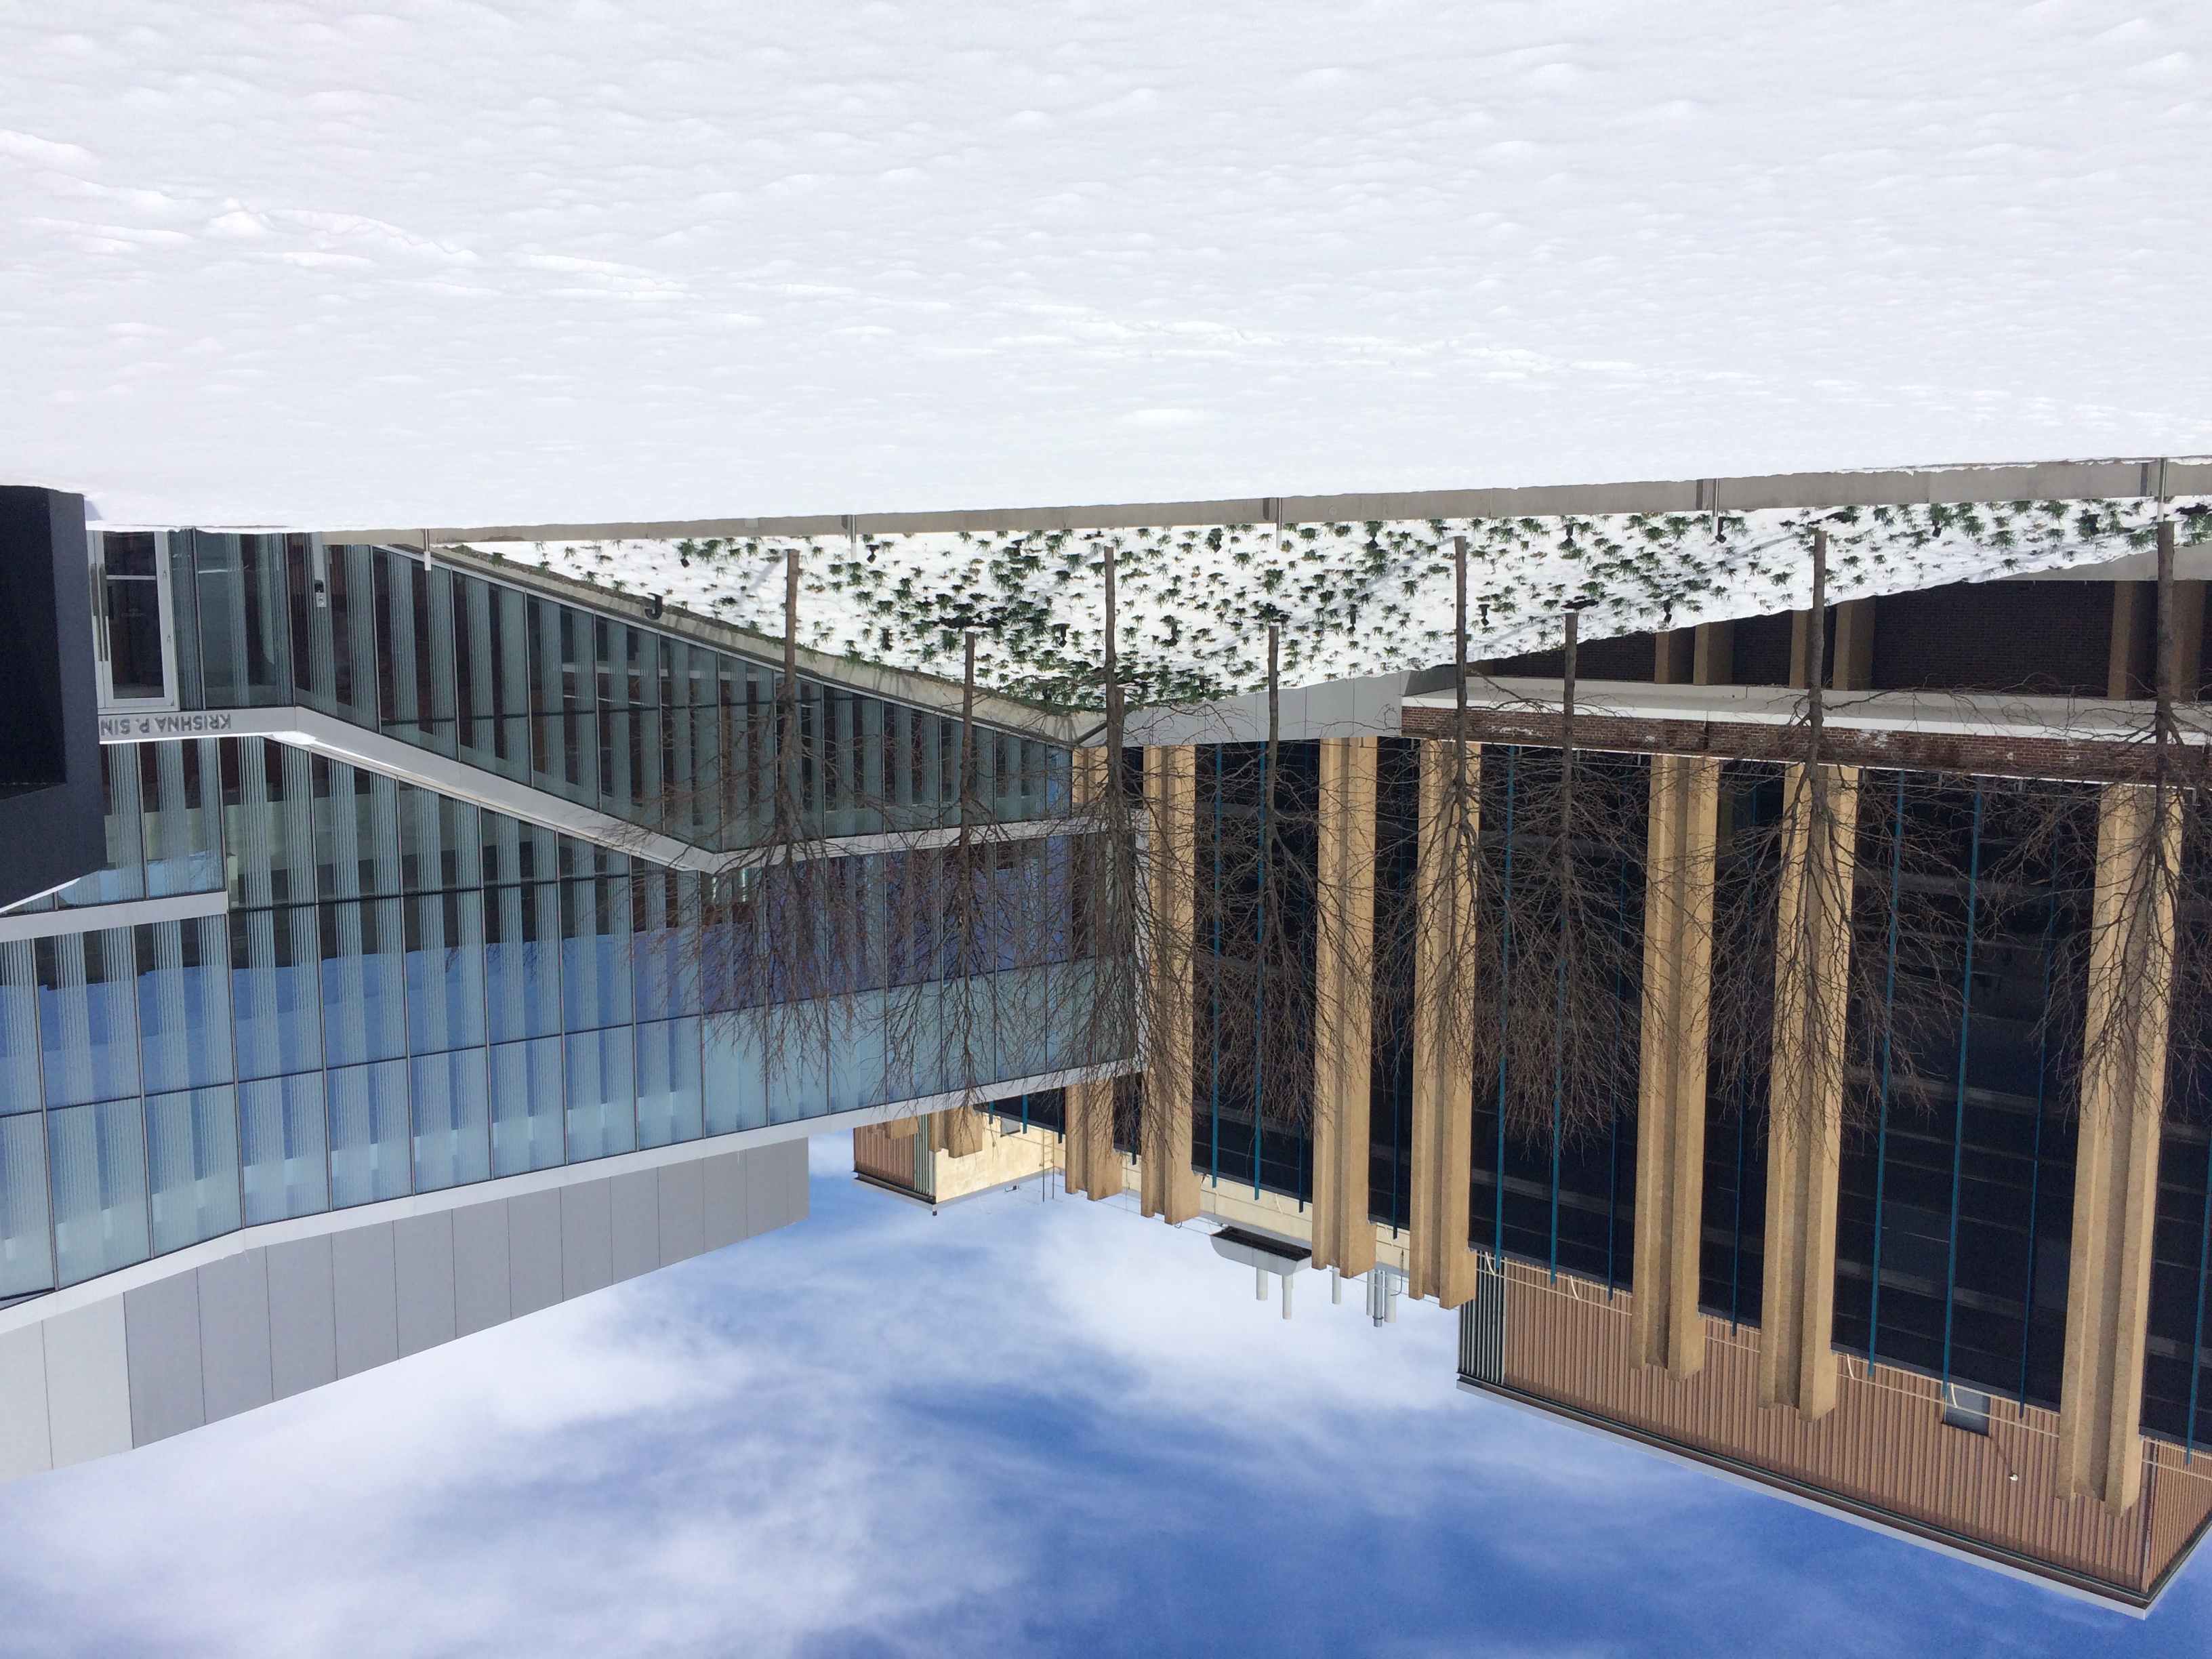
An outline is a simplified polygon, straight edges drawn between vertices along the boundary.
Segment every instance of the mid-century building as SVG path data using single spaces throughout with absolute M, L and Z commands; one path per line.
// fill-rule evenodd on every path
M 0 1479 L 137 1446 L 804 1218 L 809 1132 L 915 1114 L 950 1087 L 924 1053 L 885 1054 L 879 1010 L 933 969 L 873 945 L 799 1040 L 777 1041 L 778 1009 L 714 965 L 768 823 L 781 644 L 508 563 L 309 536 L 92 527 L 75 496 L 9 491 L 10 569 L 46 608 L 25 672 L 80 674 L 82 709 L 57 692 L 9 713 L 51 715 L 3 808 L 39 808 L 37 853 L 0 855 L 34 890 L 0 910 Z M 961 687 L 806 653 L 799 680 L 807 858 L 834 860 L 853 892 L 879 896 L 902 851 L 927 840 L 959 769 Z M 1048 836 L 1066 793 L 1066 722 L 989 696 L 977 712 L 979 782 L 1009 833 Z M 1004 1085 L 1055 1088 L 1071 1070 L 1031 1042 Z M 97 623 L 74 653 L 54 645 L 57 581 L 64 623 Z

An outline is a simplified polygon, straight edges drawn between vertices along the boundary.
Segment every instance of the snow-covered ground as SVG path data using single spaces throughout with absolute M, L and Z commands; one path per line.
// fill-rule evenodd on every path
M 531 523 L 1244 496 L 2212 449 L 2212 370 L 2201 297 L 2212 234 L 2195 186 L 2212 154 L 2212 10 L 2194 3 L 1884 0 L 1796 5 L 1282 0 L 1271 7 L 978 0 L 954 8 L 846 0 L 776 8 L 484 0 L 259 0 L 240 6 L 77 0 L 0 10 L 0 475 L 86 490 L 111 519 L 298 525 Z
M 978 678 L 1000 689 L 1043 700 L 1095 706 L 1102 695 L 1103 563 L 1110 550 L 1117 570 L 1118 641 L 1134 696 L 1152 703 L 1210 697 L 1264 684 L 1267 626 L 1281 625 L 1285 682 L 1293 684 L 1449 662 L 1455 618 L 1455 539 L 1468 541 L 1471 657 L 1504 656 L 1558 643 L 1567 605 L 1582 605 L 1583 638 L 1804 607 L 1809 604 L 1814 526 L 1829 532 L 1829 595 L 1833 599 L 2118 558 L 2151 547 L 2155 502 L 2134 499 L 2101 503 L 1996 503 L 1814 514 L 1801 512 L 1196 526 L 1071 533 L 483 544 L 478 550 L 628 592 L 656 593 L 689 610 L 781 635 L 787 558 L 802 562 L 802 640 L 817 647 L 909 667 L 958 672 L 961 621 L 980 620 Z M 2212 514 L 2194 499 L 2169 504 L 2192 562 L 2212 538 Z

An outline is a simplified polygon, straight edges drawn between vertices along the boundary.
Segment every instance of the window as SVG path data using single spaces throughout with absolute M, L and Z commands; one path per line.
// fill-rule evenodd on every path
M 1990 1397 L 1988 1394 L 1954 1383 L 1946 1383 L 1943 1388 L 1942 1421 L 1946 1425 L 1986 1436 L 1990 1431 Z
M 172 679 L 168 582 L 159 538 L 154 532 L 102 532 L 95 574 L 100 611 L 105 702 L 113 704 L 173 704 L 175 693 Z

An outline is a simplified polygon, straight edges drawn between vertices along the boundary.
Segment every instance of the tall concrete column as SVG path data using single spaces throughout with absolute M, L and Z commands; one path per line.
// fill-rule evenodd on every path
M 945 1151 L 956 1158 L 972 1156 L 983 1151 L 987 1139 L 984 1114 L 970 1107 L 951 1108 L 931 1115 L 930 1143 L 933 1151 Z
M 1426 742 L 1420 748 L 1420 798 L 1413 940 L 1413 1122 L 1409 1251 L 1410 1291 L 1417 1297 L 1436 1297 L 1445 1309 L 1462 1305 L 1475 1291 L 1477 1260 L 1468 1246 L 1473 1127 L 1472 1023 L 1474 1015 L 1473 954 L 1476 927 L 1474 837 L 1480 832 L 1480 746 L 1465 745 L 1463 795 L 1459 746 L 1450 742 Z
M 2065 1495 L 2096 1497 L 2118 1514 L 2139 1497 L 2142 1458 L 2138 1434 L 2172 984 L 2176 871 L 2182 826 L 2179 794 L 2147 786 L 2110 786 L 2100 801 L 2059 1429 L 2059 1481 Z
M 1874 650 L 1878 601 L 1873 598 L 1844 600 L 1836 606 L 1834 648 L 1828 662 L 1831 687 L 1836 690 L 1867 690 L 1873 687 Z
M 1733 646 L 1735 624 L 1733 620 L 1697 624 L 1693 637 L 1693 683 L 1702 685 L 1724 685 L 1733 684 Z
M 1314 1266 L 1355 1274 L 1366 1273 L 1374 1264 L 1374 1239 L 1368 1204 L 1369 1183 L 1377 739 L 1370 738 L 1321 741 L 1314 1103 Z
M 1064 1091 L 1064 1184 L 1070 1193 L 1082 1193 L 1095 1200 L 1116 1196 L 1122 1191 L 1121 1157 L 1113 1142 L 1114 1079 L 1109 1078 L 1070 1085 Z
M 1063 1176 L 1066 1190 L 1099 1200 L 1117 1195 L 1122 1190 L 1121 1158 L 1112 1141 L 1114 1080 L 1104 1079 L 1068 1085 L 1064 1091 Z M 1103 746 L 1075 749 L 1072 764 L 1074 805 L 1078 813 L 1096 811 L 1106 792 L 1109 752 Z
M 1770 1085 L 1769 1165 L 1759 1382 L 1760 1405 L 1793 1407 L 1810 1419 L 1825 1415 L 1835 1403 L 1838 1370 L 1831 1348 L 1849 963 L 1850 894 L 1854 873 L 1857 768 L 1824 767 L 1818 807 L 1810 768 L 1795 765 L 1786 774 L 1782 871 L 1777 929 L 1776 992 Z
M 1200 1182 L 1192 1164 L 1192 1069 L 1194 986 L 1194 939 L 1196 775 L 1194 747 L 1185 745 L 1146 750 L 1146 785 L 1150 823 L 1146 968 L 1149 982 L 1146 1073 L 1140 1113 L 1141 1209 L 1146 1216 L 1161 1215 L 1172 1225 L 1194 1218 L 1200 1210 Z
M 1695 1374 L 1704 1361 L 1703 1325 L 1698 1312 L 1714 887 L 1722 761 L 1715 757 L 1658 756 L 1651 761 L 1638 1141 L 1632 1342 L 1638 1364 L 1665 1366 L 1678 1378 Z

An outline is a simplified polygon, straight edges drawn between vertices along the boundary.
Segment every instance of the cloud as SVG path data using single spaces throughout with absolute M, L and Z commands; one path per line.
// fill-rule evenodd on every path
M 2147 1628 L 1863 1533 L 1459 1392 L 1449 1316 L 1416 1308 L 1378 1331 L 1353 1292 L 1337 1308 L 1312 1276 L 1287 1324 L 1197 1234 L 1030 1188 L 928 1212 L 857 1187 L 830 1141 L 817 1146 L 812 1221 L 139 1453 L 0 1489 L 0 1652 L 216 1654 L 935 1654 L 947 1652 L 1711 1653 L 1771 1649 L 1972 1650 L 2000 1629 L 2024 1651 L 2119 1651 L 2203 1613 L 2195 1581 Z

